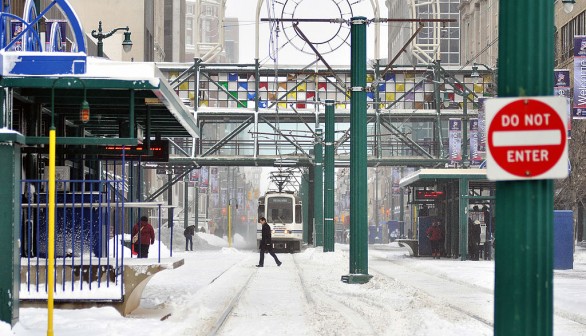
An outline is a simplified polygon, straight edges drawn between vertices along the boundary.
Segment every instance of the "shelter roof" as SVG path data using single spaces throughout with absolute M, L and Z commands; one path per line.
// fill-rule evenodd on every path
M 70 123 L 81 125 L 79 117 L 81 103 L 85 97 L 90 106 L 91 115 L 90 121 L 82 125 L 87 136 L 111 138 L 120 137 L 120 121 L 128 120 L 133 106 L 135 112 L 134 121 L 145 129 L 149 123 L 150 135 L 158 134 L 163 137 L 198 137 L 196 122 L 194 116 L 177 95 L 154 63 L 140 62 L 117 62 L 88 56 L 86 74 L 55 76 L 5 76 L 0 79 L 0 85 L 14 89 L 15 101 L 15 109 L 24 104 L 42 104 L 44 114 L 50 114 L 52 92 L 54 90 L 55 120 L 66 120 Z
M 469 180 L 486 180 L 486 169 L 473 168 L 463 169 L 448 168 L 446 169 L 421 169 L 401 179 L 399 183 L 400 187 L 423 187 L 435 185 L 439 180 L 456 179 L 466 178 Z

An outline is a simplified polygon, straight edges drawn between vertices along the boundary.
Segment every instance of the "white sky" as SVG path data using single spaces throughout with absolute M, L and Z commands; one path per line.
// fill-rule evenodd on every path
M 226 323 L 217 335 L 385 335 L 402 336 L 425 335 L 492 335 L 494 261 L 460 261 L 452 259 L 409 258 L 406 251 L 393 243 L 386 245 L 369 245 L 369 274 L 375 276 L 365 285 L 341 283 L 340 277 L 349 273 L 349 253 L 347 245 L 336 244 L 336 253 L 323 253 L 320 248 L 309 248 L 299 254 L 278 254 L 284 265 L 278 268 L 268 254 L 263 268 L 253 267 L 258 261 L 258 252 L 241 249 L 243 239 L 236 237 L 235 248 L 226 248 L 226 241 L 212 235 L 197 233 L 196 252 L 179 252 L 183 246 L 176 246 L 174 256 L 185 260 L 185 266 L 157 273 L 144 289 L 140 308 L 125 318 L 112 308 L 97 308 L 73 310 L 54 310 L 54 334 L 59 336 L 150 335 L 188 336 L 207 335 L 214 330 L 216 320 L 247 283 Z M 554 271 L 554 335 L 586 335 L 586 248 L 576 247 L 574 269 Z M 43 308 L 20 308 L 20 323 L 11 330 L 7 324 L 0 322 L 0 335 L 33 336 L 46 335 L 47 310 Z
M 226 7 L 226 17 L 238 17 L 240 26 L 240 63 L 253 63 L 255 56 L 255 24 L 257 0 L 227 0 Z M 295 10 L 296 17 L 300 18 L 323 19 L 337 18 L 339 12 L 332 0 L 302 0 Z M 302 23 L 298 26 L 311 41 L 323 41 L 334 35 L 338 28 L 336 24 L 324 23 Z M 302 53 L 293 47 L 289 45 L 279 51 L 277 59 L 280 66 L 294 64 L 298 65 L 307 64 L 315 60 L 315 56 Z M 267 58 L 269 47 L 269 22 L 261 22 L 261 27 L 259 35 L 259 58 L 262 64 L 273 64 L 272 60 Z M 333 52 L 323 56 L 330 65 L 350 65 L 350 48 L 347 44 Z M 374 18 L 374 13 L 370 0 L 350 0 L 349 3 L 357 3 L 352 6 L 352 16 L 364 16 L 370 19 Z M 370 24 L 367 29 L 368 47 L 366 56 L 370 59 L 374 58 L 374 24 Z M 379 3 L 380 17 L 387 17 L 384 0 L 372 0 Z M 260 18 L 268 18 L 267 4 L 272 2 L 265 0 L 262 6 Z M 387 24 L 380 24 L 381 41 L 385 41 L 387 34 Z M 278 45 L 282 45 L 286 40 L 285 32 L 281 30 L 277 39 Z M 386 44 L 381 43 L 380 57 L 384 59 L 387 55 Z M 344 8 L 345 1 L 335 0 Z M 281 14 L 280 9 L 276 16 L 280 18 Z M 288 0 L 289 6 L 295 2 Z M 292 34 L 292 30 L 287 33 Z

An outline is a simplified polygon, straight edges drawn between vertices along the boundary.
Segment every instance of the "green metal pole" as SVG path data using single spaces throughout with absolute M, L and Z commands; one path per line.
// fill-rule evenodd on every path
M 439 158 L 444 158 L 444 153 L 442 140 L 441 109 L 441 104 L 440 91 L 439 83 L 441 79 L 441 69 L 440 60 L 436 60 L 434 63 L 434 78 L 433 82 L 436 105 L 436 136 L 434 137 L 436 141 L 436 146 L 437 150 L 436 155 Z
M 367 188 L 367 146 L 366 85 L 366 29 L 367 19 L 363 17 L 354 17 L 350 19 L 351 29 L 351 68 L 350 127 L 350 238 L 350 274 L 343 276 L 341 280 L 348 283 L 367 283 L 371 277 L 368 273 L 368 219 Z
M 7 114 L 7 112 L 4 104 L 3 103 L 1 107 L 0 105 L 0 128 L 4 128 L 6 126 L 4 123 L 5 117 Z M 5 92 L 4 90 L 0 90 L 0 102 L 4 102 L 6 98 Z
M 467 177 L 462 177 L 459 181 L 459 225 L 460 231 L 459 244 L 460 260 L 463 261 L 467 260 L 468 248 L 468 195 L 469 185 Z
M 199 180 L 195 182 L 195 186 L 194 188 L 195 192 L 194 201 L 194 224 L 196 229 L 199 229 Z M 209 233 L 210 232 L 206 230 L 206 232 L 208 232 Z
M 498 250 L 495 260 L 495 288 L 494 331 L 496 336 L 507 335 L 524 335 L 541 336 L 553 334 L 553 201 L 554 184 L 552 180 L 529 180 L 525 181 L 497 181 L 496 186 L 496 242 Z M 552 95 L 554 60 L 554 43 L 553 38 L 554 16 L 554 2 L 549 0 L 519 0 L 515 1 L 499 1 L 499 56 L 498 97 L 544 96 Z
M 307 205 L 309 204 L 309 172 L 306 170 L 304 170 L 301 180 L 301 188 L 300 186 L 301 194 L 302 204 Z M 302 206 L 303 215 L 303 239 L 304 243 L 308 244 L 310 240 L 309 237 L 309 211 L 308 206 Z
M 169 168 L 171 169 L 168 173 L 168 182 L 169 186 L 167 190 L 167 204 L 169 205 L 168 212 L 168 226 L 169 228 L 173 226 L 173 215 L 174 217 L 173 211 L 173 207 L 171 207 L 173 204 L 173 186 L 172 182 L 173 178 L 172 169 L 174 168 Z
M 132 89 L 130 90 L 129 109 L 129 138 L 134 138 L 135 136 L 135 122 L 136 124 L 135 117 L 135 91 L 136 90 Z
M 315 213 L 314 220 L 315 239 L 314 246 L 323 246 L 324 226 L 323 222 L 324 218 L 323 213 L 324 206 L 323 201 L 323 160 L 322 137 L 322 129 L 317 128 L 315 129 L 316 137 L 314 146 L 315 162 L 314 191 L 314 209 Z
M 18 321 L 19 315 L 20 266 L 19 234 L 20 230 L 20 205 L 21 193 L 20 189 L 21 161 L 21 144 L 2 143 L 0 146 L 0 157 L 3 163 L 0 167 L 0 176 L 3 176 L 0 183 L 3 192 L 0 195 L 0 218 L 3 218 L 3 223 L 0 227 L 0 246 L 2 246 L 2 253 L 0 253 L 0 262 L 3 267 L 0 267 L 0 320 L 13 326 Z
M 334 178 L 335 173 L 334 144 L 335 121 L 334 112 L 334 100 L 325 100 L 325 155 L 324 178 L 324 245 L 323 252 L 334 252 L 335 223 L 334 222 L 334 205 L 335 201 L 334 196 Z
M 400 227 L 400 232 L 401 236 L 405 236 L 405 206 L 404 193 L 404 189 L 400 187 L 399 192 L 399 221 L 403 223 Z M 404 175 L 404 166 L 400 168 L 401 171 L 400 173 L 401 179 Z M 390 190 L 391 200 L 393 199 L 392 186 L 391 186 Z M 391 215 L 391 219 L 392 219 L 393 209 L 392 207 L 390 210 Z
M 184 204 L 184 228 L 187 228 L 189 220 L 189 179 L 186 175 L 186 177 L 184 177 L 184 183 L 183 187 L 184 195 L 183 206 Z

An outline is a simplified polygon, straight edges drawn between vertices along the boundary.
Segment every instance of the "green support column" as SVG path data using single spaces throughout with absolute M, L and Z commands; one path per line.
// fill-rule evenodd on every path
M 459 245 L 460 260 L 464 261 L 467 260 L 468 248 L 468 193 L 469 187 L 468 178 L 462 177 L 459 181 L 459 226 L 460 230 Z
M 307 205 L 309 204 L 309 189 L 310 181 L 309 172 L 306 170 L 304 170 L 301 180 L 301 186 L 300 188 L 302 204 Z M 303 239 L 304 243 L 308 244 L 310 243 L 309 230 L 309 206 L 302 206 L 303 226 Z
M 199 180 L 195 182 L 194 192 L 195 190 L 194 203 L 194 224 L 196 229 L 199 230 Z M 208 232 L 206 228 L 206 232 Z
M 316 132 L 316 137 L 314 146 L 315 164 L 314 189 L 314 209 L 315 213 L 314 220 L 314 234 L 315 238 L 314 247 L 323 246 L 324 238 L 324 221 L 323 211 L 324 207 L 323 200 L 323 160 L 322 137 L 322 129 L 318 128 L 314 131 Z
M 500 181 L 496 183 L 496 232 L 497 249 L 495 261 L 495 287 L 494 334 L 498 336 L 521 335 L 544 336 L 553 334 L 553 202 L 554 184 L 552 180 L 528 180 L 526 181 Z M 554 0 L 518 0 L 516 1 L 499 1 L 499 54 L 498 97 L 552 96 L 554 60 Z
M 13 326 L 18 321 L 19 315 L 20 266 L 20 252 L 18 244 L 20 238 L 19 234 L 20 230 L 20 202 L 21 196 L 20 191 L 21 151 L 19 144 L 4 142 L 0 144 L 0 157 L 3 163 L 0 167 L 0 174 L 3 178 L 0 181 L 0 187 L 2 191 L 0 194 L 0 216 L 3 220 L 0 226 L 0 246 L 2 246 L 2 253 L 0 253 L 0 272 L 0 320 Z
M 307 231 L 308 243 L 315 246 L 314 223 L 315 213 L 315 209 L 314 205 L 315 205 L 314 199 L 315 197 L 314 193 L 315 171 L 315 166 L 308 166 L 308 185 L 307 194 L 308 192 L 306 207 L 307 211 L 307 215 L 306 219 L 307 223 Z
M 335 225 L 334 220 L 334 179 L 335 175 L 334 140 L 335 125 L 334 108 L 334 100 L 325 100 L 325 156 L 324 179 L 324 245 L 323 252 L 333 252 L 334 250 Z
M 187 228 L 189 220 L 189 178 L 186 176 L 184 179 L 184 189 L 183 187 L 184 194 L 184 198 L 183 202 L 184 208 L 184 228 Z
M 441 110 L 441 103 L 439 82 L 443 80 L 441 77 L 441 69 L 440 60 L 436 60 L 433 66 L 434 72 L 434 76 L 433 81 L 435 98 L 436 106 L 436 120 L 435 131 L 436 133 L 434 139 L 436 143 L 436 157 L 443 158 L 444 154 L 442 138 Z
M 172 169 L 171 167 L 170 169 L 167 176 L 168 176 L 168 183 L 169 185 L 167 191 L 167 203 L 170 207 L 168 209 L 168 221 L 167 225 L 169 228 L 173 226 L 173 216 L 174 218 L 173 209 L 175 208 L 171 207 L 173 204 L 173 184 L 171 183 L 173 178 Z
M 367 283 L 371 277 L 368 273 L 368 217 L 367 186 L 367 132 L 367 119 L 366 110 L 367 106 L 366 95 L 366 31 L 367 19 L 363 17 L 354 17 L 350 20 L 351 28 L 351 68 L 350 127 L 350 245 L 350 274 L 342 276 L 342 281 L 349 283 Z

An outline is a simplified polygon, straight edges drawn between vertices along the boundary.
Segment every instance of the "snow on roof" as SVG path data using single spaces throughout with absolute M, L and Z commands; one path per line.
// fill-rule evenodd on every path
M 156 66 L 154 62 L 128 62 L 114 61 L 97 57 L 87 57 L 87 69 L 85 74 L 79 75 L 80 77 L 103 78 L 129 80 L 148 80 L 150 84 L 156 87 L 159 87 L 162 75 Z

